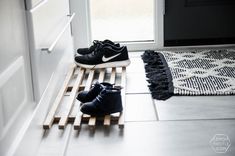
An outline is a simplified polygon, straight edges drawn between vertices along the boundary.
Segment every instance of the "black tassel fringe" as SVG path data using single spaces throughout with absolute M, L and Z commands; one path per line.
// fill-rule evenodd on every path
M 152 51 L 153 50 L 146 50 L 142 56 L 142 58 L 145 64 L 145 68 L 147 80 L 149 84 L 148 86 L 151 92 L 153 98 L 159 100 L 165 100 L 169 98 L 173 95 L 173 85 L 171 73 L 166 61 L 164 57 L 161 53 Z

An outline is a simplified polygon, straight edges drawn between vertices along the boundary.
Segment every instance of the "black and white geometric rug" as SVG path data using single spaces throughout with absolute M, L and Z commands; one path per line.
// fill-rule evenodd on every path
M 158 52 L 147 50 L 142 56 L 143 62 L 144 60 L 147 79 L 149 83 L 149 88 L 152 94 L 153 98 L 161 100 L 165 100 L 174 95 L 235 95 L 235 49 L 227 49 L 225 50 L 218 50 L 184 51 L 164 51 Z

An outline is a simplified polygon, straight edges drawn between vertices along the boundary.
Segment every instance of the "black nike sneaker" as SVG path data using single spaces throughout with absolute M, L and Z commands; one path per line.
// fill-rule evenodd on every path
M 83 104 L 80 109 L 82 113 L 87 114 L 93 116 L 101 116 L 108 115 L 114 113 L 120 112 L 123 110 L 121 97 L 121 93 L 120 89 L 113 88 L 111 89 L 103 89 L 100 93 L 93 101 L 89 102 Z
M 124 67 L 129 65 L 130 63 L 127 48 L 126 46 L 120 47 L 114 47 L 106 46 L 102 47 L 102 46 L 93 51 L 92 53 L 86 55 L 78 56 L 75 57 L 75 63 L 79 66 L 85 68 L 100 68 L 119 67 Z
M 77 54 L 82 55 L 90 54 L 91 53 L 97 48 L 102 45 L 109 46 L 121 47 L 120 46 L 120 45 L 118 42 L 117 44 L 111 41 L 106 39 L 107 40 L 101 41 L 95 40 L 93 41 L 93 45 L 88 48 L 81 48 L 77 49 Z
M 79 92 L 77 96 L 77 100 L 78 100 L 83 103 L 88 102 L 89 102 L 95 99 L 100 92 L 104 89 L 109 89 L 113 88 L 113 84 L 112 84 L 105 82 L 101 83 L 97 82 L 96 83 L 92 85 L 91 89 L 88 91 L 83 91 Z

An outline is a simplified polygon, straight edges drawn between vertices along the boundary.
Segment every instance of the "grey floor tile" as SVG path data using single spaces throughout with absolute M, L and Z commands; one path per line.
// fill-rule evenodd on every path
M 220 155 L 225 156 L 235 156 L 235 137 L 234 133 L 235 129 L 235 122 L 218 120 L 220 121 L 196 121 L 192 122 L 188 121 L 172 122 L 173 121 L 163 122 L 137 122 L 126 123 L 125 127 L 123 131 L 119 130 L 116 125 L 109 128 L 111 129 L 105 131 L 102 127 L 99 127 L 92 133 L 87 126 L 83 126 L 80 132 L 72 131 L 69 144 L 66 152 L 66 156 L 72 156 L 76 155 L 83 156 L 93 155 L 100 156 L 106 155 L 119 156 L 135 155 L 136 156 L 158 156 L 156 155 L 165 156 L 217 156 L 218 154 L 212 148 L 210 142 L 216 134 L 222 134 L 229 137 L 229 142 L 230 146 L 226 153 Z M 216 143 L 212 145 L 216 147 Z M 224 146 L 223 142 L 220 146 Z
M 155 103 L 157 109 L 159 120 L 183 120 L 204 119 L 214 119 L 235 118 L 235 96 L 175 96 L 165 101 L 162 101 L 156 100 Z
M 129 93 L 150 93 L 149 89 L 148 88 L 148 84 L 146 80 L 145 74 L 143 73 L 127 73 L 127 81 L 126 92 Z
M 65 151 L 67 147 L 68 139 L 71 133 L 72 126 L 71 125 L 67 125 L 65 130 L 60 130 L 58 129 L 58 125 L 53 125 L 51 129 L 50 130 L 45 132 L 44 135 L 41 140 L 40 147 L 39 147 L 37 152 L 37 156 L 55 156 L 62 155 Z
M 139 95 L 133 94 L 128 94 L 130 95 L 126 95 L 126 106 L 125 117 L 125 121 L 152 121 L 157 120 L 156 113 L 155 114 L 154 104 L 150 94 L 137 94 Z
M 144 64 L 141 58 L 131 58 L 130 61 L 131 59 L 131 63 L 127 68 L 127 73 L 145 73 Z
M 129 53 L 129 58 L 140 58 L 141 56 L 144 52 L 143 51 L 139 51 L 137 52 L 129 52 L 128 55 Z

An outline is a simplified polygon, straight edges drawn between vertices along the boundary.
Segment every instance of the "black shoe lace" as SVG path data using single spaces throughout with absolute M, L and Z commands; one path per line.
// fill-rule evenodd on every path
M 98 102 L 99 101 L 101 104 L 102 102 L 103 101 L 105 96 L 107 96 L 107 92 L 108 90 L 114 92 L 115 91 L 119 91 L 122 89 L 117 88 L 113 88 L 111 89 L 107 89 L 109 90 L 103 89 L 100 93 L 96 98 Z
M 97 40 L 95 40 L 94 39 L 93 44 L 90 48 L 95 48 L 102 44 L 102 42 Z
M 101 52 L 101 51 L 103 48 L 103 44 L 101 43 L 102 44 L 97 44 L 95 50 L 91 53 L 90 54 L 91 56 L 95 56 L 96 55 L 100 52 Z
M 93 84 L 92 85 L 90 91 L 91 91 L 95 90 L 99 87 L 101 86 L 97 83 Z
M 106 90 L 104 88 L 96 98 L 97 101 L 101 103 L 102 103 L 104 97 L 102 96 L 105 96 L 106 92 Z
M 100 95 L 99 94 L 96 98 L 98 102 L 99 101 L 101 104 L 103 100 L 103 97 Z

